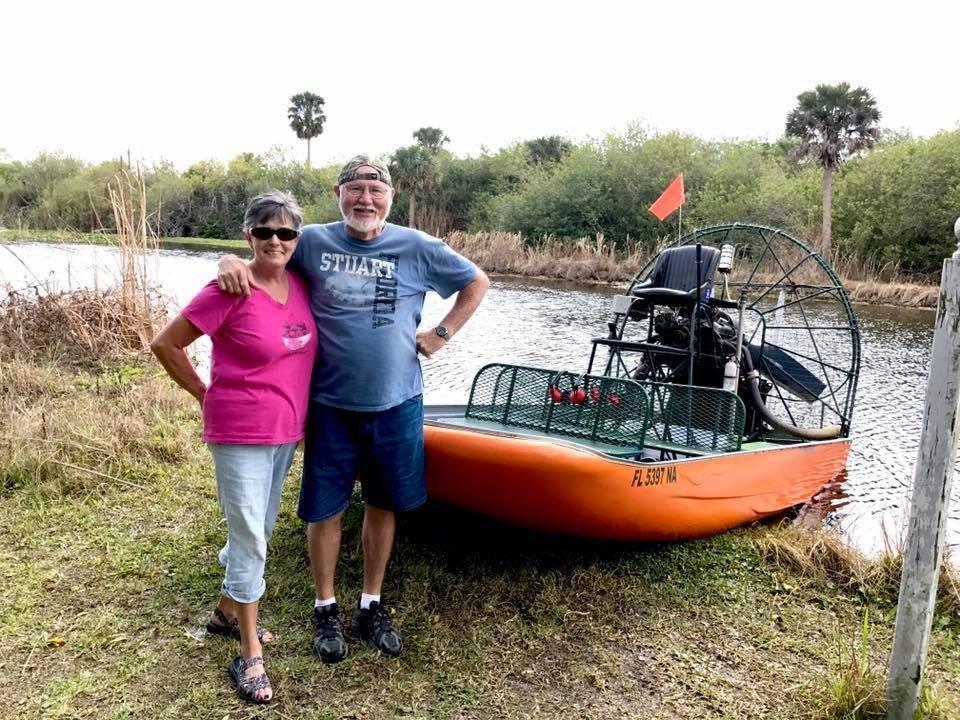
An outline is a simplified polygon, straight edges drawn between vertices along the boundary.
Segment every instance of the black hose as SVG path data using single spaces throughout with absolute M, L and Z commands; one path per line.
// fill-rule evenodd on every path
M 775 416 L 769 411 L 764 402 L 759 387 L 759 374 L 754 370 L 751 356 L 749 350 L 745 347 L 742 353 L 741 361 L 746 370 L 744 374 L 744 380 L 747 384 L 749 397 L 756 410 L 764 420 L 770 425 L 802 439 L 815 440 L 825 440 L 837 438 L 842 434 L 842 427 L 838 425 L 832 425 L 821 428 L 812 429 L 800 428 L 785 422 Z

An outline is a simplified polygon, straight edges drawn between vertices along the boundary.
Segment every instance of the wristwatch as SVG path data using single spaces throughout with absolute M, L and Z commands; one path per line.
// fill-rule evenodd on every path
M 441 325 L 439 325 L 434 328 L 434 333 L 445 341 L 449 341 L 450 337 L 447 328 Z

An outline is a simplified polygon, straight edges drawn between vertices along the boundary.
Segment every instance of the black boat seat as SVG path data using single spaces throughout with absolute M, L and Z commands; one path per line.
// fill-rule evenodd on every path
M 687 246 L 664 249 L 658 257 L 653 270 L 648 278 L 633 287 L 630 292 L 632 296 L 654 304 L 670 305 L 691 304 L 697 301 L 697 246 Z M 701 246 L 700 292 L 703 301 L 703 292 L 712 285 L 713 279 L 720 256 L 720 251 L 713 247 Z

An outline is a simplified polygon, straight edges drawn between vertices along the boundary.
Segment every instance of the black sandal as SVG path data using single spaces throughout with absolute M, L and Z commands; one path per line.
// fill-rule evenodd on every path
M 232 638 L 241 641 L 241 636 L 237 618 L 232 621 L 228 620 L 219 607 L 214 607 L 213 616 L 220 622 L 214 622 L 212 618 L 207 620 L 206 627 L 207 633 Z M 270 642 L 264 639 L 265 629 L 259 626 L 257 628 L 257 637 L 260 642 Z
M 265 671 L 255 676 L 246 676 L 247 670 L 258 665 L 263 666 L 262 656 L 255 656 L 246 660 L 238 655 L 228 666 L 228 671 L 236 686 L 236 690 L 239 697 L 248 703 L 264 704 L 269 703 L 273 698 L 271 685 Z M 261 690 L 270 690 L 270 698 L 261 699 L 255 694 Z

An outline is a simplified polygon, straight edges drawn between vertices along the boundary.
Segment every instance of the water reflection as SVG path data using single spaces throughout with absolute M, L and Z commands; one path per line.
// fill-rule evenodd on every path
M 827 489 L 807 512 L 820 512 L 828 525 L 838 525 L 852 541 L 867 552 L 899 545 L 904 511 L 908 506 L 919 439 L 934 315 L 932 311 L 881 307 L 857 306 L 862 335 L 861 373 L 853 419 L 853 445 L 845 480 Z M 486 363 L 500 362 L 585 370 L 590 348 L 590 338 L 605 335 L 611 298 L 619 288 L 577 286 L 563 283 L 497 278 L 479 312 L 439 355 L 422 363 L 428 404 L 465 403 L 473 375 Z M 0 287 L 44 284 L 56 290 L 113 283 L 118 275 L 116 250 L 98 246 L 0 245 Z M 216 254 L 202 255 L 180 251 L 164 251 L 151 261 L 149 271 L 178 307 L 188 300 L 215 274 Z M 960 548 L 960 483 L 955 483 L 947 543 Z M 432 326 L 446 313 L 451 303 L 431 294 L 424 307 L 423 324 Z M 200 345 L 199 352 L 204 357 L 209 346 Z

